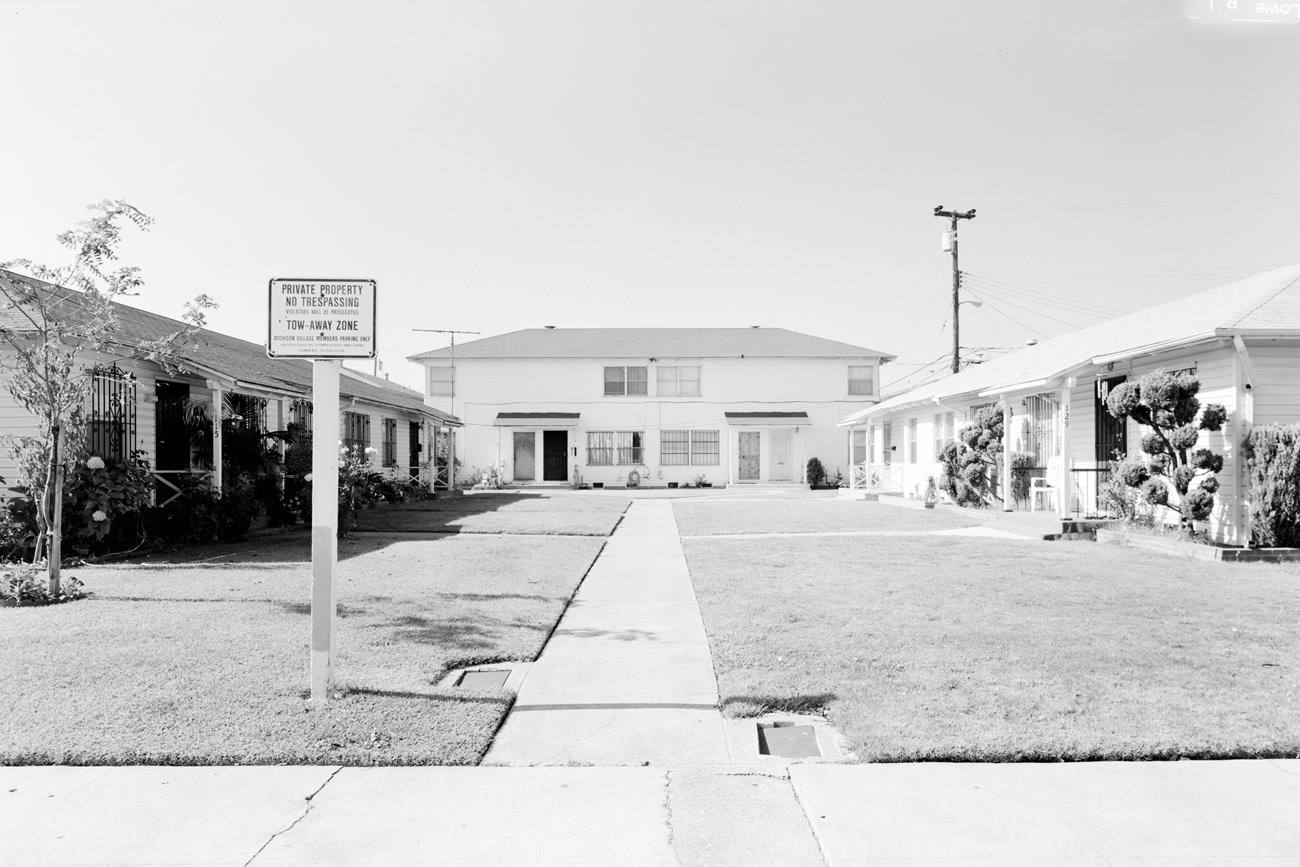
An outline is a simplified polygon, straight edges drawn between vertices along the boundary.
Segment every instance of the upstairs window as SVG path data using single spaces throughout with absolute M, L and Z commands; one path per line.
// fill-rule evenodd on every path
M 657 396 L 700 396 L 700 368 L 697 364 L 689 366 L 657 366 Z
M 454 368 L 449 366 L 444 367 L 430 366 L 428 370 L 428 396 L 452 396 L 454 392 Z
M 648 394 L 648 383 L 647 367 L 604 367 L 604 396 L 630 396 L 637 395 L 644 396 Z
M 856 395 L 869 396 L 874 394 L 874 385 L 873 366 L 848 366 L 848 395 Z

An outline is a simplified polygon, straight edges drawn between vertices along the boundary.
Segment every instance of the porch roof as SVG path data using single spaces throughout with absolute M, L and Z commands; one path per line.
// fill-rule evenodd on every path
M 581 413 L 551 412 L 499 412 L 494 421 L 494 426 L 509 427 L 576 427 Z
M 728 423 L 735 425 L 792 425 L 805 424 L 809 422 L 809 417 L 806 411 L 791 411 L 787 412 L 779 411 L 766 412 L 762 411 L 754 412 L 735 411 L 724 413 Z
M 1300 336 L 1300 262 L 1113 319 L 1026 347 L 892 397 L 842 419 L 840 426 L 859 425 L 872 417 L 922 405 L 941 406 L 947 401 L 1051 389 L 1069 376 L 1090 374 L 1106 363 L 1189 347 L 1201 343 L 1255 335 Z

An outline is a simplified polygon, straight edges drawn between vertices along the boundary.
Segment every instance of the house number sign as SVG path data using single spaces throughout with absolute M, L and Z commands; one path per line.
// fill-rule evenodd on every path
M 310 279 L 272 279 L 269 286 L 269 322 L 267 351 L 269 356 L 323 359 L 372 358 L 376 356 L 376 284 L 374 280 Z

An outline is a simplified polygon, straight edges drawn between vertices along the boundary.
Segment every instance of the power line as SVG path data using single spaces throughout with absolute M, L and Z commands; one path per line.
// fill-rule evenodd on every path
M 981 291 L 1007 303 L 1044 316 L 1049 314 L 1039 312 L 1035 307 L 1025 307 L 1024 304 L 1039 305 L 1053 309 L 1067 314 L 1080 315 L 1095 319 L 1110 319 L 1123 314 L 1117 312 L 1093 310 L 1065 305 L 1046 300 L 1014 294 L 994 286 L 987 285 L 980 281 L 971 281 L 973 287 L 977 288 Z
M 964 277 L 985 284 L 999 288 L 1010 294 L 1032 299 L 1039 302 L 1067 308 L 1073 307 L 1079 308 L 1080 312 L 1096 311 L 1104 315 L 1117 316 L 1127 312 L 1119 309 L 1076 298 L 1062 298 L 1041 290 L 1034 290 L 1005 281 L 967 272 Z

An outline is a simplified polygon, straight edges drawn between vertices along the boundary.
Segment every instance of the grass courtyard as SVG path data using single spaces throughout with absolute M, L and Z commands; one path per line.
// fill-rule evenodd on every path
M 475 764 L 487 748 L 512 699 L 499 692 L 438 688 L 437 680 L 450 668 L 478 662 L 535 658 L 605 539 L 593 536 L 556 536 L 526 540 L 468 534 L 415 541 L 359 537 L 340 543 L 337 677 L 341 697 L 320 709 L 309 703 L 310 545 L 306 539 L 203 549 L 182 558 L 148 558 L 144 562 L 69 569 L 94 595 L 77 603 L 39 608 L 0 608 L 5 651 L 0 658 L 0 764 Z
M 683 543 L 713 654 L 725 713 L 748 716 L 768 709 L 823 710 L 865 761 L 1137 759 L 1300 755 L 1300 631 L 1300 567 L 1193 562 L 1087 542 L 1022 542 L 956 537 L 888 536 L 690 539 L 697 516 L 686 514 Z M 737 512 L 730 532 L 751 532 L 752 519 Z M 714 532 L 726 530 L 717 512 Z M 782 506 L 797 514 L 803 503 Z

